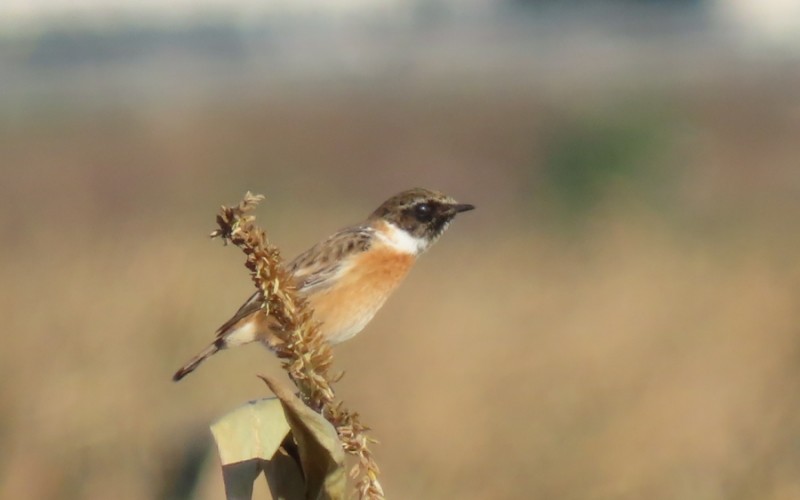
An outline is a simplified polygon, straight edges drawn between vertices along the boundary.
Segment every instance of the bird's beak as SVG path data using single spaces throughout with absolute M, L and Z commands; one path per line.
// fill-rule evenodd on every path
M 456 204 L 452 206 L 452 208 L 455 213 L 459 213 L 469 211 L 475 209 L 475 206 L 470 204 Z

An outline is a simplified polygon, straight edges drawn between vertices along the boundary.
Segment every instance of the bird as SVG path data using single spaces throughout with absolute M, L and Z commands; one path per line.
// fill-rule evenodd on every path
M 287 268 L 299 295 L 305 298 L 310 305 L 323 337 L 329 344 L 334 345 L 349 340 L 364 329 L 404 279 L 418 258 L 432 246 L 446 230 L 457 214 L 475 209 L 475 205 L 461 203 L 438 191 L 422 188 L 413 188 L 399 193 L 386 200 L 362 222 L 339 230 L 302 253 L 288 263 Z M 178 370 L 172 378 L 176 382 L 195 370 L 201 363 L 221 350 L 258 341 L 273 349 L 280 341 L 273 330 L 275 324 L 261 306 L 262 298 L 259 292 L 255 292 L 216 332 L 215 340 Z

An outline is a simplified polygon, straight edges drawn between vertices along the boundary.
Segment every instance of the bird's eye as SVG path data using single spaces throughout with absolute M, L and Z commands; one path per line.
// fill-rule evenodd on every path
M 431 221 L 433 214 L 433 210 L 431 205 L 427 203 L 422 203 L 414 206 L 414 212 L 417 219 L 423 222 Z

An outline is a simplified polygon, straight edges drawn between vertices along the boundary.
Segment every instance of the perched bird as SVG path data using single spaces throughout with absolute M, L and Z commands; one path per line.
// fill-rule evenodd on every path
M 308 300 L 323 336 L 331 345 L 351 339 L 364 328 L 406 276 L 418 257 L 435 243 L 458 213 L 474 209 L 473 205 L 459 203 L 442 193 L 417 187 L 400 193 L 383 202 L 364 222 L 340 230 L 312 247 L 290 262 L 287 268 L 295 282 L 298 292 Z M 234 315 L 217 330 L 215 340 L 205 349 L 176 372 L 172 379 L 178 381 L 191 372 L 203 361 L 220 350 L 260 340 L 269 347 L 274 347 L 279 340 L 271 329 L 274 323 L 262 307 L 260 294 L 256 292 L 239 309 Z

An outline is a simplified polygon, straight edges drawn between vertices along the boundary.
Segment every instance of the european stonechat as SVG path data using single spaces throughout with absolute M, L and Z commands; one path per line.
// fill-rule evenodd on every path
M 442 193 L 426 189 L 418 188 L 402 192 L 386 200 L 362 223 L 341 229 L 303 253 L 288 264 L 288 269 L 295 282 L 298 292 L 308 300 L 323 337 L 332 345 L 351 339 L 366 326 L 405 277 L 419 256 L 434 244 L 458 213 L 474 209 L 473 205 L 459 203 Z M 256 292 L 238 310 L 234 315 L 217 330 L 215 340 L 174 374 L 173 380 L 178 381 L 191 372 L 202 362 L 220 350 L 257 341 L 273 348 L 279 340 L 272 330 L 269 316 L 261 306 L 260 292 Z

